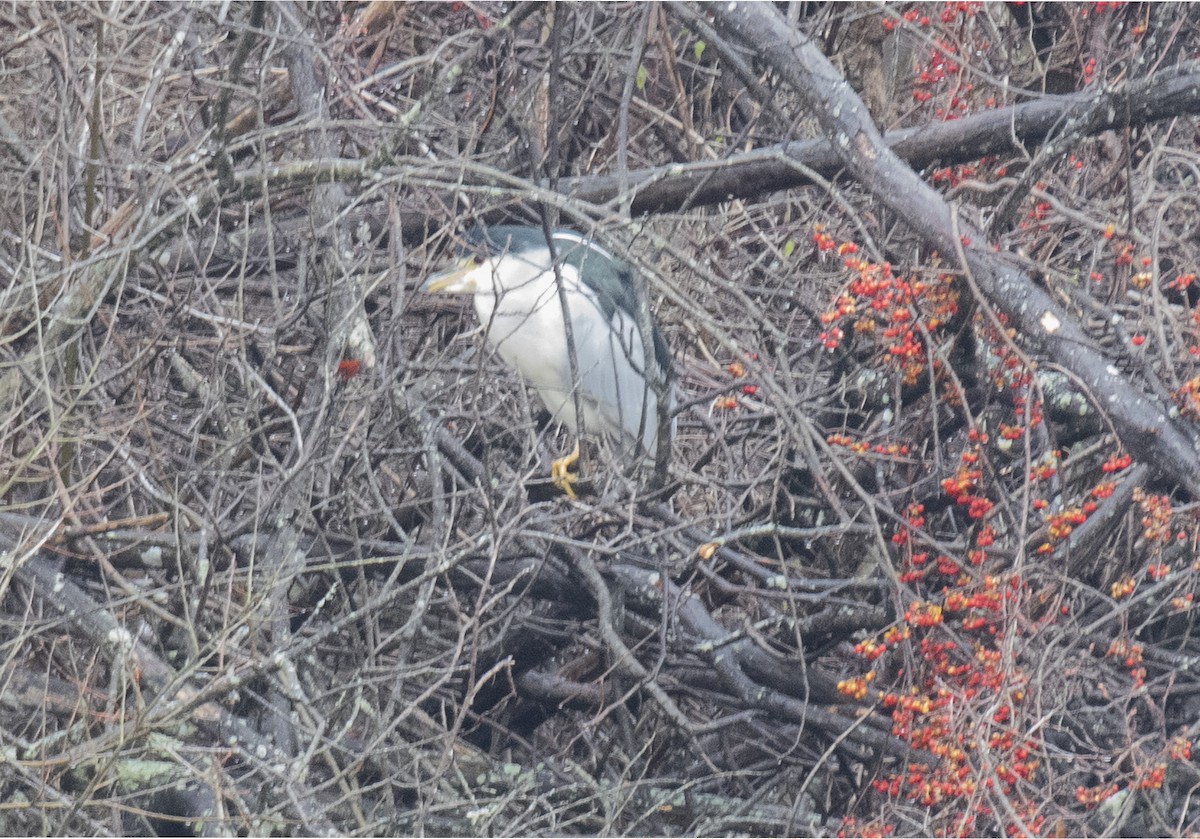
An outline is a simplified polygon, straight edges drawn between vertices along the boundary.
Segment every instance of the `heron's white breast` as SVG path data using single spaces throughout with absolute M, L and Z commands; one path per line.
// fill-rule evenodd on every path
M 474 302 L 477 313 L 486 331 L 488 343 L 498 352 L 503 360 L 515 369 L 532 385 L 540 390 L 550 388 L 570 390 L 570 373 L 564 323 L 553 272 L 532 272 L 528 278 L 506 278 L 506 285 L 495 284 L 491 293 L 476 294 Z M 561 273 L 568 288 L 580 286 L 572 268 L 564 266 Z
M 586 430 L 619 436 L 627 446 L 640 438 L 644 449 L 653 455 L 656 441 L 657 400 L 642 376 L 645 359 L 640 331 L 632 317 L 618 310 L 611 319 L 605 317 L 594 292 L 581 283 L 575 267 L 565 264 L 560 270 L 568 296 L 579 374 L 581 403 Z M 486 285 L 474 298 L 476 311 L 487 332 L 487 340 L 505 362 L 518 371 L 529 384 L 534 387 L 551 414 L 574 432 L 578 433 L 566 333 L 554 272 L 531 266 L 529 271 L 501 276 L 493 268 L 490 293 Z

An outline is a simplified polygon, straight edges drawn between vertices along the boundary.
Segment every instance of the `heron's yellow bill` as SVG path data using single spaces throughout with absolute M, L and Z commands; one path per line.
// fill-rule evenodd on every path
M 422 286 L 422 291 L 429 293 L 464 294 L 474 294 L 477 286 L 474 274 L 475 270 L 480 267 L 480 262 L 473 256 L 469 256 L 462 259 L 454 265 L 444 271 L 438 272 L 428 278 Z

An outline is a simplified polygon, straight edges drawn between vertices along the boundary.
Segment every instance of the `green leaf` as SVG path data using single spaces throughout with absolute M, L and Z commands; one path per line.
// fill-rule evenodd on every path
M 706 47 L 706 43 L 702 40 L 697 40 L 693 48 L 695 60 L 700 61 Z
M 645 86 L 648 76 L 648 71 L 644 65 L 639 65 L 636 76 L 635 82 L 638 90 L 640 91 L 644 91 Z
M 790 257 L 794 251 L 796 246 L 794 240 L 790 239 L 786 241 L 783 250 L 783 254 L 785 259 Z

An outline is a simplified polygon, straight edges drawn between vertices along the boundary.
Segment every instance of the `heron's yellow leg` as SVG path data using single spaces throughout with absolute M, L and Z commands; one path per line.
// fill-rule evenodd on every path
M 573 500 L 577 497 L 571 485 L 578 480 L 578 477 L 570 472 L 570 467 L 578 461 L 580 456 L 580 445 L 577 439 L 573 452 L 552 462 L 551 473 L 551 481 Z

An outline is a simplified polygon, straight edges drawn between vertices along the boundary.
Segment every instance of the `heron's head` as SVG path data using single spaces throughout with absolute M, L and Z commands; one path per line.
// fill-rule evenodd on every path
M 550 258 L 544 235 L 540 229 L 511 226 L 501 226 L 490 230 L 482 227 L 473 228 L 466 236 L 458 257 L 450 267 L 429 277 L 423 285 L 422 290 L 432 293 L 497 296 L 503 292 L 516 290 L 548 270 L 550 266 Z
M 423 291 L 430 293 L 473 295 L 479 292 L 488 292 L 494 290 L 495 280 L 495 270 L 489 259 L 474 253 L 470 253 L 461 256 L 449 267 L 430 276 L 422 286 Z

